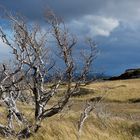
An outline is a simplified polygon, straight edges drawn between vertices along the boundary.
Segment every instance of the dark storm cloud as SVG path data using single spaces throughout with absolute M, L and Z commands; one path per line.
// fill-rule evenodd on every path
M 0 5 L 2 5 L 6 7 L 8 9 L 12 11 L 20 12 L 31 18 L 40 18 L 42 15 L 43 10 L 44 12 L 45 7 L 49 7 L 53 9 L 57 13 L 63 17 L 67 19 L 69 19 L 83 16 L 84 15 L 88 15 L 90 14 L 108 16 L 115 17 L 121 20 L 135 19 L 133 20 L 139 19 L 140 15 L 139 4 L 140 6 L 140 1 L 138 0 L 69 0 L 71 1 L 67 0 L 0 0 Z
M 106 37 L 104 38 L 102 37 L 98 38 L 99 44 L 99 48 L 101 52 L 100 56 L 97 59 L 95 65 L 98 68 L 102 68 L 102 71 L 106 72 L 108 74 L 113 74 L 117 75 L 121 73 L 127 69 L 131 68 L 140 67 L 140 54 L 139 56 L 140 50 L 140 35 L 139 37 L 140 31 L 140 27 L 137 27 L 137 30 L 132 30 L 134 29 L 128 28 L 122 29 L 121 25 L 119 28 L 115 29 L 116 30 L 112 33 L 110 37 Z
M 98 7 L 99 9 L 102 7 L 98 1 L 99 0 L 86 0 L 88 1 L 82 0 L 70 0 L 72 1 L 64 0 L 11 0 L 0 0 L 0 4 L 6 8 L 7 9 L 13 11 L 19 12 L 31 18 L 39 18 L 43 15 L 42 14 L 46 7 L 52 8 L 55 12 L 67 19 L 70 18 L 78 16 L 85 14 L 93 13 L 93 12 L 97 11 Z
M 26 16 L 30 19 L 40 19 L 42 16 L 43 12 L 42 7 L 43 9 L 43 5 L 42 0 L 27 0 L 29 1 L 25 0 L 11 0 L 13 1 L 9 0 L 0 0 L 1 10 L 2 11 L 4 9 L 8 10 L 8 11 L 16 13 L 16 12 L 22 14 Z
M 95 39 L 100 49 L 101 54 L 98 58 L 95 63 L 96 67 L 101 68 L 108 73 L 115 74 L 119 73 L 123 71 L 127 68 L 140 67 L 139 57 L 140 47 L 140 0 L 0 0 L 0 5 L 4 6 L 7 9 L 13 12 L 18 12 L 28 17 L 30 21 L 35 20 L 39 20 L 41 23 L 43 16 L 44 12 L 47 7 L 54 10 L 56 14 L 62 16 L 66 22 L 68 26 L 74 33 L 79 35 L 80 37 L 89 36 Z M 80 43 L 79 46 L 83 46 Z

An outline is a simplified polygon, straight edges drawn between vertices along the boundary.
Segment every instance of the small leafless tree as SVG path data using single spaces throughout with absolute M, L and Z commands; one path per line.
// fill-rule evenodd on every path
M 98 104 L 100 104 L 100 103 L 103 99 L 103 97 L 96 97 L 87 101 L 86 102 L 84 109 L 80 116 L 80 120 L 78 122 L 78 131 L 80 135 L 81 133 L 81 131 L 84 124 L 86 120 L 89 116 L 91 112 L 97 108 Z
M 4 103 L 8 111 L 7 120 L 7 125 L 0 125 L 0 132 L 3 136 L 10 137 L 14 136 L 19 139 L 26 138 L 30 137 L 33 133 L 36 133 L 39 129 L 43 120 L 53 116 L 62 111 L 63 109 L 69 101 L 70 97 L 79 91 L 80 85 L 86 82 L 86 77 L 89 71 L 91 65 L 96 56 L 97 52 L 96 45 L 92 40 L 88 39 L 88 43 L 89 51 L 85 53 L 82 53 L 83 60 L 83 68 L 78 78 L 74 82 L 74 73 L 77 68 L 78 70 L 73 54 L 73 49 L 77 43 L 77 39 L 69 33 L 64 23 L 54 13 L 49 11 L 45 16 L 49 30 L 44 30 L 38 25 L 31 25 L 27 24 L 23 18 L 10 15 L 8 15 L 8 19 L 12 24 L 12 39 L 9 38 L 2 28 L 0 28 L 0 36 L 2 41 L 12 49 L 13 56 L 15 61 L 14 66 L 10 67 L 3 63 L 1 69 L 0 93 L 1 99 Z M 17 105 L 21 96 L 26 90 L 30 90 L 32 94 L 34 105 L 34 122 L 31 123 L 27 117 L 19 110 Z M 59 52 L 59 56 L 65 65 L 61 71 L 61 73 L 56 67 L 56 62 L 50 57 L 48 48 L 50 39 L 56 42 L 52 45 L 56 45 Z M 49 102 L 52 98 L 60 92 L 59 88 L 64 81 L 65 79 L 65 90 L 62 96 L 50 107 Z M 47 83 L 45 80 L 49 73 L 53 73 L 55 71 L 55 77 L 47 88 Z M 21 126 L 19 130 L 15 129 L 15 121 Z

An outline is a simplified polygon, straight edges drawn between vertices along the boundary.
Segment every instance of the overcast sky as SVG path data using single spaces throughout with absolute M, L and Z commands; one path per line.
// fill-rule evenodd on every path
M 29 21 L 38 21 L 42 22 L 43 18 L 43 13 L 46 7 L 48 7 L 52 9 L 59 15 L 64 19 L 68 27 L 72 33 L 77 34 L 79 39 L 90 36 L 96 41 L 100 50 L 100 54 L 97 59 L 95 63 L 96 69 L 107 74 L 118 74 L 122 73 L 126 69 L 131 68 L 140 67 L 140 7 L 140 0 L 0 0 L 0 5 L 13 12 L 18 12 L 28 17 Z M 0 56 L 5 58 L 7 57 L 7 53 L 8 48 L 5 47 L 5 49 L 0 49 Z M 5 22 L 0 22 L 1 26 Z M 0 44 L 2 44 L 1 40 Z

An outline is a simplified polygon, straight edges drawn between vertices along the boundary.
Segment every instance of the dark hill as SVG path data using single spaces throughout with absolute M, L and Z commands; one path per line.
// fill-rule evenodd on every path
M 122 80 L 120 79 L 124 80 L 122 79 L 127 79 L 140 78 L 140 68 L 136 68 L 138 69 L 127 69 L 124 73 L 119 76 L 113 77 L 112 77 L 108 80 Z

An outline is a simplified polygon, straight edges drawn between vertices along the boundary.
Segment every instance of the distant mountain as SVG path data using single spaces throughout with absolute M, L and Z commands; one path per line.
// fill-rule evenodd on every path
M 109 80 L 122 80 L 120 79 L 124 80 L 122 79 L 127 79 L 140 78 L 140 68 L 135 68 L 137 69 L 127 69 L 124 73 L 119 76 L 117 76 L 109 78 Z
M 103 73 L 94 73 L 90 72 L 86 77 L 86 80 L 89 81 L 101 80 L 105 80 L 110 78 L 110 76 L 108 76 Z M 73 76 L 73 80 L 76 81 L 78 80 L 81 75 L 80 73 L 74 73 Z M 49 75 L 48 74 L 45 78 L 46 83 L 47 81 L 51 81 L 53 78 L 54 80 L 53 76 Z M 64 78 L 64 81 L 67 81 L 67 78 L 64 74 L 63 80 Z M 57 78 L 57 74 L 54 74 L 55 76 L 56 81 L 57 79 L 58 81 L 59 77 L 58 75 L 58 79 Z
M 86 77 L 87 80 L 93 80 L 91 81 L 102 79 L 102 80 L 110 78 L 110 76 L 108 76 L 103 73 L 98 73 L 92 72 L 94 73 L 90 72 Z M 74 76 L 76 80 L 80 75 L 80 73 L 75 73 Z

